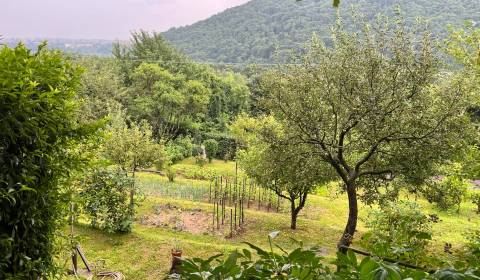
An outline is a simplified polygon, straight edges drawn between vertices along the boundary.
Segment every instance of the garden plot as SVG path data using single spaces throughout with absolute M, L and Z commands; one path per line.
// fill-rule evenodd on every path
M 168 228 L 177 231 L 189 232 L 195 234 L 207 234 L 211 228 L 211 222 L 212 218 L 210 214 L 199 208 L 187 210 L 172 204 L 168 203 L 164 205 L 158 205 L 153 207 L 153 213 L 141 216 L 139 220 L 141 224 L 149 226 Z

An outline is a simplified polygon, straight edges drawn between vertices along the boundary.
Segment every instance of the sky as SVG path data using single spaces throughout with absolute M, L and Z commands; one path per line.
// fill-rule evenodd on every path
M 150 31 L 165 31 L 172 27 L 182 26 L 191 24 L 232 7 L 248 2 L 250 0 L 0 0 L 0 34 L 6 38 L 50 38 L 127 40 L 131 31 L 142 29 Z

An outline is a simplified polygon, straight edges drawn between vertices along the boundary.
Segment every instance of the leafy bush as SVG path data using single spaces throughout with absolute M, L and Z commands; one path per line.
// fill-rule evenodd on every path
M 480 193 L 475 193 L 471 195 L 471 199 L 472 203 L 476 205 L 477 207 L 477 213 L 479 213 L 480 215 Z
M 190 137 L 180 137 L 166 145 L 166 150 L 167 156 L 170 160 L 172 163 L 176 163 L 182 160 L 191 156 L 192 156 L 193 150 L 194 150 L 194 146 Z
M 85 180 L 85 188 L 81 193 L 84 203 L 84 211 L 91 220 L 91 226 L 100 228 L 108 232 L 130 232 L 134 214 L 129 204 L 129 195 L 134 186 L 132 178 L 127 177 L 125 173 L 119 170 L 112 171 L 110 170 L 99 170 L 95 172 Z
M 176 176 L 176 171 L 170 166 L 165 169 L 165 171 L 166 175 L 169 181 L 170 182 L 174 182 L 174 180 Z
M 218 146 L 217 157 L 220 158 L 224 159 L 227 157 L 229 160 L 235 158 L 236 151 L 237 147 L 237 144 L 234 138 L 230 135 L 223 133 L 209 133 L 205 135 L 204 134 L 204 139 L 213 139 L 217 141 L 218 142 Z
M 366 224 L 370 231 L 362 237 L 365 247 L 375 255 L 383 257 L 390 257 L 404 259 L 416 263 L 425 255 L 425 250 L 428 243 L 432 236 L 432 224 L 434 221 L 431 216 L 425 215 L 421 210 L 417 203 L 405 201 L 389 202 L 380 209 L 371 211 L 367 219 Z
M 302 243 L 297 241 L 298 247 L 289 253 L 279 246 L 275 245 L 282 253 L 276 253 L 273 249 L 272 238 L 278 233 L 271 233 L 269 238 L 270 244 L 270 250 L 264 250 L 250 243 L 246 243 L 251 249 L 243 249 L 242 252 L 236 251 L 232 252 L 226 259 L 222 259 L 222 254 L 215 255 L 207 259 L 196 258 L 183 260 L 179 275 L 172 275 L 171 278 L 182 279 L 205 280 L 236 279 L 244 280 L 257 279 L 276 279 L 295 280 L 299 279 L 312 280 L 375 280 L 379 279 L 392 280 L 402 279 L 421 280 L 480 279 L 480 271 L 472 268 L 461 271 L 450 269 L 440 270 L 430 275 L 424 271 L 406 268 L 383 261 L 377 258 L 365 257 L 360 262 L 354 252 L 350 251 L 346 254 L 338 253 L 336 263 L 338 269 L 334 272 L 330 270 L 328 265 L 323 262 L 323 258 L 318 255 L 318 248 L 303 248 Z M 255 252 L 257 256 L 251 251 Z
M 460 205 L 466 196 L 469 184 L 468 184 L 467 180 L 460 178 L 456 176 L 448 176 L 440 180 L 431 180 L 428 184 L 425 192 L 425 196 L 428 201 L 435 204 L 440 210 L 445 211 L 449 210 L 457 206 L 457 213 L 460 209 Z
M 209 140 L 205 140 L 203 144 L 204 144 L 208 160 L 209 160 L 210 163 L 214 157 L 215 158 L 217 154 L 218 148 L 218 143 L 216 140 L 212 139 L 207 139 Z
M 464 259 L 466 262 L 466 266 L 473 266 L 480 267 L 480 230 L 477 229 L 470 232 L 466 235 L 467 241 L 465 248 L 466 249 L 466 253 Z
M 76 67 L 59 52 L 46 50 L 45 45 L 41 45 L 35 54 L 21 44 L 16 47 L 0 46 L 0 222 L 0 279 L 42 279 L 53 273 L 55 268 L 54 257 L 56 250 L 57 230 L 61 229 L 65 206 L 68 201 L 68 193 L 60 187 L 68 184 L 67 179 L 70 174 L 82 166 L 77 155 L 73 151 L 79 142 L 94 131 L 94 127 L 89 128 L 78 124 L 74 102 L 81 71 Z
M 328 267 L 320 262 L 321 258 L 316 255 L 318 248 L 311 248 L 307 249 L 303 248 L 301 242 L 299 247 L 290 253 L 279 247 L 284 254 L 279 254 L 273 251 L 272 238 L 279 233 L 275 232 L 269 235 L 270 247 L 270 251 L 266 251 L 250 243 L 246 242 L 249 247 L 255 251 L 259 258 L 255 258 L 250 250 L 244 248 L 242 252 L 236 251 L 233 252 L 224 260 L 219 259 L 223 254 L 213 256 L 205 260 L 197 258 L 183 260 L 181 268 L 181 272 L 180 279 L 284 279 L 320 279 L 319 276 L 326 276 L 331 273 Z M 215 266 L 214 262 L 219 262 Z

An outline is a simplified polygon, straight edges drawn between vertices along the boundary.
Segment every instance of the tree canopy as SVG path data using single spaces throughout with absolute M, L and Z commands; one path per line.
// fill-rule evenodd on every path
M 466 110 L 469 103 L 469 88 L 464 85 L 462 79 L 439 72 L 439 61 L 430 34 L 425 30 L 417 30 L 415 35 L 400 18 L 394 23 L 384 23 L 372 26 L 359 24 L 355 32 L 346 31 L 340 24 L 333 32 L 333 45 L 329 48 L 325 43 L 314 38 L 307 53 L 296 58 L 294 64 L 282 65 L 266 73 L 261 86 L 268 93 L 264 103 L 285 129 L 290 145 L 308 145 L 317 158 L 330 165 L 345 186 L 350 209 L 348 222 L 339 244 L 349 246 L 355 233 L 358 211 L 357 197 L 368 198 L 391 180 L 417 185 L 434 174 L 435 164 L 446 161 L 468 142 L 469 118 Z
M 255 179 L 258 183 L 274 192 L 280 197 L 289 201 L 291 217 L 291 229 L 296 229 L 298 215 L 305 205 L 308 195 L 314 191 L 316 187 L 327 182 L 333 178 L 330 168 L 311 154 L 308 145 L 287 145 L 289 140 L 285 135 L 283 127 L 271 117 L 263 117 L 258 119 L 242 116 L 235 121 L 230 128 L 237 139 L 241 144 L 237 157 L 239 164 L 249 177 Z

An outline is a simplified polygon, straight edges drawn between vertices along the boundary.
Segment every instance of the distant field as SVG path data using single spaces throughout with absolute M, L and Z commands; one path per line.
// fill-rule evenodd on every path
M 326 249 L 326 258 L 334 258 L 336 243 L 343 230 L 347 215 L 346 197 L 341 194 L 337 196 L 334 188 L 321 187 L 315 195 L 310 195 L 305 209 L 300 213 L 297 230 L 293 231 L 289 227 L 290 218 L 286 208 L 279 213 L 259 211 L 254 206 L 246 211 L 246 223 L 244 232 L 232 238 L 227 238 L 225 233 L 217 233 L 213 234 L 209 232 L 213 206 L 205 201 L 191 201 L 191 197 L 179 198 L 176 194 L 209 187 L 209 181 L 189 179 L 178 176 L 174 183 L 168 183 L 166 177 L 149 173 L 139 173 L 137 181 L 146 197 L 138 211 L 137 218 L 131 234 L 122 235 L 105 233 L 95 230 L 84 224 L 75 227 L 75 232 L 79 237 L 88 259 L 93 263 L 104 260 L 107 269 L 121 271 L 129 279 L 158 279 L 164 276 L 170 268 L 170 251 L 176 242 L 182 247 L 185 257 L 204 257 L 220 252 L 227 252 L 243 246 L 242 241 L 247 241 L 264 247 L 268 246 L 266 235 L 275 229 L 282 232 L 276 241 L 286 248 L 293 248 L 290 238 L 304 241 L 306 245 L 318 245 Z M 474 205 L 467 203 L 463 204 L 460 214 L 438 212 L 425 201 L 419 200 L 425 212 L 438 214 L 442 222 L 434 225 L 434 239 L 430 250 L 442 255 L 445 242 L 453 243 L 454 248 L 459 248 L 464 241 L 463 233 L 468 229 L 477 228 L 480 224 L 480 216 L 475 213 Z M 201 168 L 195 165 L 190 158 L 175 167 L 186 171 L 190 165 L 205 172 L 214 171 L 220 173 L 235 174 L 235 163 L 231 162 L 216 161 Z M 192 229 L 178 231 L 170 227 L 158 224 L 163 213 L 172 213 L 168 219 L 193 216 L 189 225 Z M 366 230 L 362 221 L 360 221 L 354 245 L 359 248 L 358 240 Z M 361 206 L 360 218 L 366 218 L 368 207 Z M 162 195 L 165 188 L 169 188 L 171 196 Z

